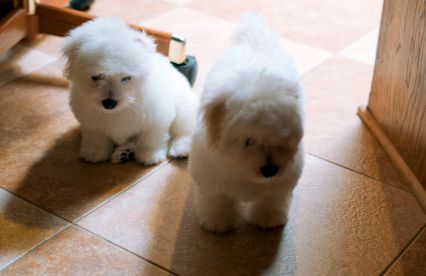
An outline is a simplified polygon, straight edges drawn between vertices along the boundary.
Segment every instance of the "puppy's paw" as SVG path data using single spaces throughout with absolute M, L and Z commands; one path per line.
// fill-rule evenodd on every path
M 154 165 L 159 163 L 163 161 L 167 158 L 166 153 L 167 155 L 167 149 L 165 148 L 161 148 L 159 149 L 147 151 L 137 151 L 136 149 L 135 155 L 136 161 L 144 164 L 145 165 Z
M 111 157 L 111 161 L 112 163 L 116 163 L 125 162 L 132 159 L 134 156 L 135 144 L 133 143 L 126 143 L 126 144 L 116 147 Z
M 110 159 L 111 151 L 112 150 L 100 147 L 93 146 L 91 147 L 82 147 L 79 154 L 81 158 L 82 158 L 86 161 L 92 163 L 96 163 L 106 161 Z
M 169 151 L 168 155 L 173 158 L 175 158 L 182 159 L 187 157 L 190 150 L 191 142 L 191 138 L 188 136 L 183 136 L 181 137 L 175 137 L 171 142 Z
M 285 210 L 281 208 L 270 208 L 254 207 L 248 209 L 247 219 L 248 223 L 263 229 L 268 229 L 273 228 L 287 224 L 287 214 Z
M 239 220 L 238 217 L 235 217 L 224 214 L 217 214 L 217 216 L 201 217 L 200 218 L 200 223 L 202 227 L 208 231 L 220 234 L 226 233 L 231 231 L 237 229 L 239 224 Z
M 196 202 L 196 209 L 199 219 L 199 221 L 203 228 L 209 231 L 217 233 L 224 233 L 228 232 L 237 228 L 240 223 L 240 207 L 238 203 L 228 197 L 219 195 L 204 195 L 198 194 Z

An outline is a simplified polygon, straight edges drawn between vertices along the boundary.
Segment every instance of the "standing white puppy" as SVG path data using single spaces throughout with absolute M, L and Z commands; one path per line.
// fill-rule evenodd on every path
M 208 76 L 205 84 L 200 115 L 194 135 L 190 158 L 190 172 L 196 187 L 196 208 L 202 225 L 208 230 L 221 233 L 235 228 L 238 224 L 243 201 L 248 203 L 245 214 L 247 221 L 264 229 L 286 224 L 288 207 L 292 192 L 301 174 L 303 166 L 303 150 L 301 141 L 303 134 L 303 92 L 299 77 L 291 57 L 279 46 L 279 36 L 270 31 L 261 16 L 250 14 L 243 17 L 232 38 L 232 45 L 215 63 Z
M 167 157 L 186 157 L 190 148 L 190 136 L 193 130 L 198 102 L 187 80 L 170 63 L 167 58 L 156 52 L 156 46 L 152 38 L 141 32 L 129 28 L 122 20 L 115 18 L 100 18 L 86 23 L 70 32 L 65 42 L 64 53 L 68 60 L 65 74 L 71 83 L 71 94 L 70 105 L 82 128 L 82 137 L 80 156 L 89 162 L 98 162 L 111 159 L 112 163 L 126 160 L 134 150 L 136 161 L 149 165 L 159 163 Z

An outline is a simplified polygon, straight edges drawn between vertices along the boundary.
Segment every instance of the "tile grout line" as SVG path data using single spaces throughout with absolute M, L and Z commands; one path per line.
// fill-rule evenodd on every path
M 133 188 L 137 184 L 146 178 L 157 172 L 162 168 L 168 164 L 172 161 L 169 159 L 165 163 L 134 181 L 134 182 L 125 189 L 114 195 L 113 197 L 109 198 L 85 214 L 81 216 L 71 224 L 74 226 L 91 234 L 115 247 L 117 247 L 143 260 L 169 273 L 173 275 L 178 275 L 178 274 L 165 267 L 138 254 L 112 241 L 78 224 L 77 223 L 85 217 L 112 200 L 120 195 L 125 192 Z
M 174 275 L 178 275 L 177 274 L 168 269 L 133 252 L 93 232 L 77 224 L 76 223 L 92 213 L 117 197 L 135 187 L 140 182 L 151 176 L 153 174 L 157 172 L 165 166 L 170 163 L 170 160 L 137 179 L 128 186 L 99 204 L 79 217 L 75 221 L 70 221 L 56 214 L 44 209 L 37 205 L 5 189 L 4 190 L 33 205 L 49 214 L 60 218 L 69 223 L 69 224 L 62 228 L 52 235 L 30 249 L 12 261 L 1 268 L 0 271 L 6 268 L 37 248 L 43 245 L 58 235 L 65 230 L 70 228 L 70 226 L 74 226 L 95 236 L 107 242 L 115 247 L 117 247 L 153 265 Z M 385 268 L 384 273 L 404 254 L 418 238 L 426 227 L 424 224 L 420 229 L 402 250 L 400 254 Z M 306 153 L 316 158 L 361 175 L 407 192 L 403 189 L 383 182 L 373 177 L 344 166 L 310 153 Z M 303 75 L 307 74 L 332 57 L 340 54 L 340 52 L 336 53 L 333 53 L 327 58 L 307 71 Z M 172 9 L 183 7 L 201 13 L 201 11 L 190 8 L 186 4 L 182 6 L 178 5 Z M 227 19 L 211 13 L 212 16 L 228 21 Z M 13 79 L 12 81 L 25 77 L 31 74 L 31 73 Z M 315 49 L 317 48 L 302 42 L 301 44 L 309 46 Z M 40 68 L 40 69 L 50 65 L 55 60 Z M 210 14 L 208 11 L 204 14 Z M 169 3 L 168 1 L 161 1 Z M 301 43 L 296 41 L 294 42 Z
M 385 273 L 389 271 L 403 256 L 411 247 L 417 240 L 424 231 L 426 231 L 426 224 L 424 224 L 417 232 L 402 249 L 398 255 L 391 261 L 379 275 L 385 275 Z
M 328 61 L 332 58 L 338 55 L 332 52 L 327 52 L 331 54 L 326 58 L 317 64 L 313 66 L 308 70 L 302 74 L 300 74 L 300 77 L 302 81 L 302 85 L 304 84 L 303 77 L 304 77 L 309 73 L 313 71 L 321 65 Z M 306 46 L 308 46 L 314 49 L 319 50 L 326 52 L 325 50 L 318 49 L 313 47 L 309 45 Z M 303 45 L 306 45 L 302 43 L 296 42 Z M 307 105 L 306 103 L 306 99 L 305 101 L 305 105 Z M 284 38 L 283 36 L 280 37 Z
M 179 275 L 174 272 L 150 260 L 143 257 L 119 245 L 114 243 L 95 233 L 76 224 L 72 223 L 67 225 L 36 245 L 26 251 L 19 256 L 14 259 L 0 268 L 0 272 L 4 270 L 18 261 L 36 249 L 42 246 L 63 232 L 73 226 L 81 230 L 89 233 L 95 236 L 95 237 L 108 243 L 114 247 L 117 247 L 129 253 L 134 256 L 155 266 L 174 275 Z
M 361 175 L 370 179 L 381 183 L 387 186 L 398 189 L 405 192 L 410 194 L 411 196 L 412 194 L 412 193 L 400 187 L 389 184 L 383 181 L 372 176 L 368 175 L 364 173 L 351 168 L 340 164 L 311 153 L 309 152 L 305 152 L 305 154 L 307 154 L 324 161 L 334 165 L 350 171 L 357 174 Z
M 299 44 L 313 49 L 319 51 L 330 54 L 330 55 L 317 64 L 316 64 L 310 68 L 305 72 L 303 74 L 299 73 L 301 78 L 315 69 L 333 57 L 338 56 L 345 57 L 341 55 L 340 56 L 338 51 L 332 51 L 321 48 L 302 41 L 292 39 L 287 37 L 279 31 L 272 25 L 272 28 L 279 34 L 279 38 L 284 39 L 293 43 Z M 234 27 L 238 19 L 234 20 L 222 16 L 213 12 L 206 11 L 193 8 L 187 4 L 182 5 L 178 5 L 172 9 L 167 11 L 163 12 L 163 14 L 176 10 L 181 9 L 185 9 L 212 17 L 222 20 L 226 22 Z M 144 22 L 152 19 L 161 14 L 159 14 L 152 17 L 137 23 L 142 26 L 145 26 Z M 287 46 L 284 43 L 284 48 L 287 52 Z M 166 0 L 166 1 L 162 0 L 162 2 L 170 3 Z M 349 59 L 352 61 L 357 61 L 353 59 Z M 366 64 L 361 62 L 359 63 Z
M 312 71 L 320 65 L 327 61 L 331 58 L 335 56 L 339 56 L 339 52 L 336 52 L 328 50 L 322 48 L 318 48 L 318 47 L 305 42 L 292 39 L 285 36 L 285 35 L 278 31 L 276 31 L 279 35 L 280 39 L 283 39 L 288 41 L 292 43 L 300 44 L 300 45 L 308 47 L 317 51 L 320 51 L 328 54 L 328 57 L 327 57 L 323 60 L 317 64 L 316 64 L 310 68 L 305 72 L 302 74 L 300 74 L 301 77 Z M 167 11 L 164 13 L 171 12 L 176 9 L 186 9 L 194 12 L 199 13 L 213 17 L 225 21 L 229 24 L 235 26 L 236 23 L 238 19 L 236 20 L 232 20 L 228 18 L 222 16 L 213 12 L 198 10 L 191 7 L 186 4 L 182 5 L 178 5 L 170 11 Z M 285 42 L 284 44 L 284 49 L 287 49 Z M 164 2 L 170 3 L 166 0 L 161 0 Z M 149 21 L 151 18 L 148 19 L 143 21 Z
M 242 13 L 238 16 L 235 19 L 224 16 L 219 13 L 204 10 L 200 10 L 196 8 L 189 5 L 192 1 L 182 6 L 178 6 L 175 8 L 181 8 L 186 9 L 212 17 L 220 19 L 226 21 L 232 25 L 234 28 L 238 21 Z M 303 41 L 288 38 L 283 32 L 278 30 L 275 24 L 268 22 L 268 24 L 272 29 L 274 31 L 278 34 L 281 39 L 285 39 L 317 50 L 330 53 L 332 57 L 333 56 L 338 55 L 339 51 L 342 51 L 342 49 L 338 50 L 331 50 L 322 48 Z M 265 13 L 259 12 L 261 15 L 265 17 Z M 371 30 L 366 33 L 363 34 L 366 34 L 372 31 L 373 30 Z M 347 45 L 351 45 L 353 44 L 349 44 Z
M 26 251 L 18 257 L 8 263 L 2 267 L 0 268 L 0 272 L 4 270 L 8 267 L 12 265 L 21 259 L 28 254 L 36 249 L 49 241 L 53 238 L 57 236 L 72 225 L 72 224 L 69 223 L 69 224 L 62 228 L 52 235 L 48 237 L 28 250 Z
M 85 213 L 74 220 L 73 219 L 72 223 L 75 224 L 96 210 L 125 192 L 131 189 L 140 182 L 144 180 L 161 169 L 162 168 L 171 162 L 170 158 L 168 160 L 154 169 L 143 175 L 134 181 L 128 186 L 122 190 L 110 197 Z
M 275 28 L 274 25 L 271 25 L 272 29 L 278 34 L 280 39 L 284 39 L 294 43 L 298 44 L 329 54 L 329 56 L 322 61 L 312 67 L 308 70 L 299 76 L 301 77 L 305 75 L 322 64 L 326 61 L 335 56 L 338 56 L 338 52 L 325 49 L 318 47 L 302 41 L 296 40 L 289 38 Z M 187 3 L 182 6 L 178 5 L 174 9 L 164 12 L 165 13 L 170 12 L 175 9 L 185 9 L 212 17 L 225 21 L 232 26 L 230 28 L 234 28 L 240 17 L 234 20 L 223 16 L 218 13 L 203 10 L 199 10 L 188 5 Z M 284 48 L 287 52 L 287 46 L 284 43 Z M 147 20 L 143 20 L 146 21 L 152 19 L 151 17 Z M 229 42 L 229 36 L 228 38 L 228 44 Z
M 0 190 L 1 189 L 7 192 L 33 206 L 49 214 L 59 218 L 67 222 L 68 223 L 73 224 L 89 214 L 96 209 L 97 209 L 117 196 L 131 188 L 139 182 L 149 176 L 153 173 L 160 169 L 164 166 L 170 162 L 170 160 L 160 166 L 144 175 L 134 181 L 127 187 L 112 196 L 90 210 L 76 219 L 75 220 L 71 220 L 62 216 L 62 215 L 53 212 L 41 206 L 40 206 L 36 203 L 31 201 L 12 191 L 10 191 L 0 186 Z
M 336 55 L 351 59 L 351 60 L 359 62 L 365 64 L 367 64 L 374 67 L 375 63 L 374 65 L 375 61 L 373 64 L 366 63 L 362 61 L 356 59 L 350 56 L 344 54 L 345 51 L 351 47 L 359 43 L 365 38 L 372 33 L 376 31 L 380 31 L 380 26 L 378 26 L 368 31 L 361 36 L 357 39 L 356 38 L 353 42 L 337 52 L 336 51 Z M 377 52 L 377 44 L 376 47 L 375 52 Z
M 26 255 L 32 251 L 46 243 L 71 226 L 75 226 L 91 233 L 113 245 L 121 248 L 126 251 L 131 253 L 136 256 L 174 275 L 178 275 L 177 274 L 164 268 L 160 265 L 155 264 L 155 263 L 124 248 L 112 242 L 107 240 L 100 236 L 82 227 L 76 223 L 81 219 L 111 200 L 121 194 L 135 186 L 138 183 L 148 177 L 155 172 L 159 170 L 164 166 L 170 163 L 170 160 L 169 160 L 160 166 L 146 174 L 137 179 L 125 189 L 119 192 L 110 198 L 109 198 L 80 217 L 75 221 L 70 220 L 48 210 L 24 198 L 19 195 L 12 192 L 2 187 L 0 189 L 15 196 L 21 200 L 29 204 L 33 207 L 37 208 L 45 212 L 49 215 L 59 218 L 67 223 L 67 225 L 45 239 L 35 245 L 11 261 L 0 268 L 0 272 L 1 271 L 18 261 Z
M 357 171 L 356 170 L 346 166 L 338 163 L 334 161 L 329 160 L 320 156 L 309 152 L 305 152 L 305 153 L 321 160 L 327 162 L 345 169 L 358 174 L 362 175 L 376 181 L 382 182 L 378 179 L 376 179 L 376 178 L 361 172 Z
M 211 13 L 207 13 L 200 11 L 197 10 L 190 7 L 186 4 L 182 5 L 169 2 L 168 1 L 160 0 L 161 2 L 166 3 L 172 4 L 176 5 L 174 7 L 170 9 L 154 15 L 143 19 L 137 22 L 136 25 L 140 25 L 139 26 L 151 28 L 153 26 L 146 25 L 147 20 L 148 21 L 157 19 L 157 17 L 163 16 L 167 16 L 168 13 L 170 13 L 181 10 L 189 10 L 198 13 L 202 13 L 205 15 L 213 17 L 230 22 L 230 21 L 224 18 L 213 15 Z M 174 34 L 183 35 L 178 32 L 174 32 Z
M 72 224 L 76 227 L 83 231 L 85 231 L 106 242 L 110 244 L 115 247 L 117 247 L 137 257 L 138 258 L 143 260 L 157 267 L 174 275 L 179 275 L 167 268 L 138 254 L 118 244 L 117 244 L 110 240 L 96 233 L 77 224 Z
M 22 257 L 36 248 L 44 244 L 72 225 L 88 232 L 103 240 L 128 252 L 166 271 L 175 275 L 175 273 L 159 265 L 154 262 L 149 260 L 110 241 L 80 226 L 76 223 L 91 213 L 130 189 L 134 187 L 137 183 L 150 176 L 162 168 L 170 162 L 170 160 L 162 165 L 143 176 L 134 181 L 134 182 L 124 189 L 81 216 L 74 222 L 66 219 L 49 211 L 45 210 L 37 205 L 15 194 L 14 195 L 27 202 L 49 213 L 59 217 L 64 220 L 71 223 L 58 231 L 57 232 L 29 250 L 13 261 L 4 266 L 1 270 L 2 270 L 18 260 Z M 310 153 L 306 153 L 324 161 L 335 165 L 351 171 L 377 181 L 381 182 L 380 180 L 373 177 L 336 163 L 332 161 L 323 158 Z M 329 57 L 325 59 L 320 63 L 314 66 L 307 71 L 302 75 L 305 75 L 312 71 L 320 65 L 332 57 L 341 54 L 340 53 L 332 53 Z M 225 18 L 219 17 L 216 14 L 206 13 L 212 16 L 220 18 L 223 20 L 229 21 Z M 403 249 L 400 255 L 404 254 L 408 247 Z M 22 78 L 32 73 L 21 76 L 13 80 Z M 424 227 L 423 225 L 420 232 L 416 234 L 414 239 L 416 238 Z M 408 245 L 411 245 L 415 240 L 411 240 Z M 406 192 L 408 192 L 398 187 L 396 187 Z M 188 8 L 185 4 L 184 8 Z M 48 66 L 50 63 L 42 67 Z
M 179 275 L 174 272 L 166 268 L 159 264 L 131 251 L 126 248 L 119 245 L 85 228 L 77 224 L 73 223 L 69 223 L 60 229 L 50 236 L 35 245 L 6 264 L 0 268 L 0 272 L 4 270 L 8 267 L 12 265 L 33 251 L 42 246 L 66 230 L 72 227 L 75 227 L 83 231 L 85 231 L 106 242 L 114 247 L 117 247 L 135 256 L 139 259 L 141 259 L 157 267 L 174 275 Z
M 1 189 L 7 192 L 20 199 L 34 207 L 39 209 L 45 212 L 50 215 L 54 216 L 63 220 L 71 224 L 73 223 L 73 221 L 61 216 L 61 215 L 54 213 L 44 208 L 33 202 L 26 199 L 12 191 L 10 191 L 2 187 L 0 187 L 0 189 Z

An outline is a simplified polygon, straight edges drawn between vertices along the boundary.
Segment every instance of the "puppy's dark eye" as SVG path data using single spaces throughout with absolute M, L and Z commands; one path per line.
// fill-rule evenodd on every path
M 247 138 L 244 143 L 246 147 L 249 147 L 255 145 L 255 143 L 256 143 L 254 139 L 250 138 Z
M 123 77 L 121 80 L 122 82 L 126 82 L 131 80 L 132 78 L 132 76 L 125 76 L 127 77 Z
M 91 78 L 93 81 L 96 81 L 104 79 L 104 75 L 102 74 L 95 74 L 97 75 L 92 75 Z

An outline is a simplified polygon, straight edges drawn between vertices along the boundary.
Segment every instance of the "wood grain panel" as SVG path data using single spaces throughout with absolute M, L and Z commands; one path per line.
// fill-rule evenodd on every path
M 10 48 L 26 36 L 27 25 L 26 16 L 26 11 L 23 9 L 18 9 L 11 12 L 5 17 L 0 21 L 0 53 Z
M 426 187 L 426 0 L 385 0 L 383 9 L 380 33 L 371 94 L 369 100 L 368 108 L 384 132 L 394 145 L 424 187 Z

